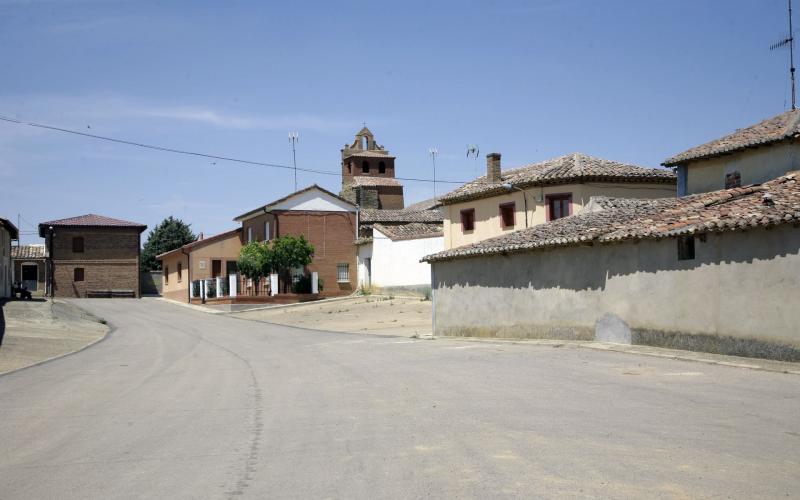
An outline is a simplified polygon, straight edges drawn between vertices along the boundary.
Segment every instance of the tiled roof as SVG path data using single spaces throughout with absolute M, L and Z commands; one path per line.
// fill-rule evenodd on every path
M 323 188 L 316 184 L 312 184 L 312 185 L 289 194 L 283 197 L 273 201 L 265 205 L 249 211 L 234 218 L 233 220 L 238 222 L 247 217 L 256 213 L 268 211 L 275 206 L 293 197 L 311 190 L 318 190 L 345 203 L 355 206 L 349 201 Z
M 17 227 L 9 220 L 4 218 L 0 218 L 0 227 L 5 227 L 10 234 L 10 238 L 15 240 L 19 238 L 19 232 Z
M 47 254 L 45 245 L 41 244 L 37 244 L 35 245 L 29 245 L 11 246 L 11 259 L 45 259 Z
M 242 232 L 242 228 L 240 227 L 229 231 L 201 239 L 199 239 L 167 252 L 157 255 L 155 259 L 160 260 L 169 255 L 177 252 L 186 253 L 183 251 L 190 251 L 207 245 L 222 240 L 235 236 Z
M 749 127 L 742 129 L 723 137 L 689 149 L 664 161 L 662 165 L 669 166 L 676 165 L 687 161 L 713 157 L 750 147 L 760 146 L 790 138 L 800 136 L 800 110 L 791 110 L 768 119 Z
M 378 223 L 382 222 L 386 223 L 399 222 L 443 222 L 443 216 L 439 210 L 420 210 L 418 211 L 405 209 L 399 210 L 367 209 L 361 209 L 359 218 L 361 223 Z
M 345 179 L 345 184 L 357 186 L 401 186 L 402 184 L 396 179 L 387 177 L 367 176 L 354 175 L 354 176 Z
M 485 176 L 463 185 L 440 198 L 442 204 L 447 204 L 494 196 L 509 191 L 502 184 L 510 184 L 516 187 L 524 187 L 540 185 L 552 185 L 594 181 L 659 183 L 676 184 L 676 176 L 671 170 L 650 168 L 616 162 L 586 155 L 581 153 L 575 153 L 502 172 L 500 183 L 490 183 Z
M 439 199 L 431 198 L 407 206 L 403 209 L 409 211 L 430 210 L 441 206 L 441 203 L 437 200 Z
M 392 225 L 376 224 L 372 227 L 384 234 L 394 241 L 436 237 L 443 236 L 443 225 L 440 223 L 421 223 L 416 222 L 412 223 L 400 224 Z
M 138 229 L 140 232 L 145 230 L 147 226 L 139 223 L 93 214 L 88 214 L 75 217 L 44 222 L 39 224 L 39 235 L 44 238 L 44 231 L 49 227 L 117 227 Z
M 358 151 L 348 155 L 344 158 L 356 157 L 379 158 L 394 158 L 393 156 L 389 155 L 387 151 L 377 150 L 361 150 L 363 151 Z
M 687 234 L 743 230 L 754 227 L 765 227 L 788 223 L 797 224 L 800 220 L 800 174 L 795 172 L 763 184 L 699 194 L 680 198 L 645 200 L 600 198 L 594 200 L 598 211 L 586 211 L 527 229 L 427 256 L 423 260 L 430 262 L 475 256 L 525 252 L 542 248 L 643 239 L 655 239 Z

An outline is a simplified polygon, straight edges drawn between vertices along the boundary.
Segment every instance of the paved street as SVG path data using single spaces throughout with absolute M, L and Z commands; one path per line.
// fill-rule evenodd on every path
M 1 499 L 168 498 L 488 498 L 492 497 L 599 498 L 800 498 L 800 376 L 771 373 L 609 352 L 519 344 L 410 339 L 303 330 L 207 314 L 155 300 L 85 300 L 78 303 L 117 328 L 107 339 L 75 355 L 0 377 L 0 495 Z

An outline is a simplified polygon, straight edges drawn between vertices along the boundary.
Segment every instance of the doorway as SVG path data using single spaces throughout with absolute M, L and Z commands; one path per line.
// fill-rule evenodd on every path
M 22 264 L 21 269 L 21 274 L 22 284 L 27 290 L 32 292 L 38 290 L 38 264 Z
M 212 260 L 212 278 L 215 278 L 220 277 L 221 273 L 221 260 Z

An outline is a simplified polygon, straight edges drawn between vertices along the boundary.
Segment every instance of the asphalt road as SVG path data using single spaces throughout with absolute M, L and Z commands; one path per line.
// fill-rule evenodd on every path
M 85 300 L 79 304 L 117 327 L 108 339 L 77 354 L 0 377 L 0 495 L 2 499 L 171 498 L 493 498 L 497 497 L 592 498 L 800 498 L 800 376 L 796 376 L 609 352 L 515 344 L 405 339 L 302 330 L 201 313 L 156 300 Z

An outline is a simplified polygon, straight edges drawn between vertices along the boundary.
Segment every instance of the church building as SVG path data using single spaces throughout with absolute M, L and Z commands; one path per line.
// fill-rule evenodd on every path
M 340 195 L 347 200 L 366 209 L 404 209 L 403 185 L 395 178 L 395 158 L 382 146 L 377 144 L 371 131 L 364 126 L 356 135 L 353 143 L 345 146 L 341 151 L 342 159 L 342 190 Z

